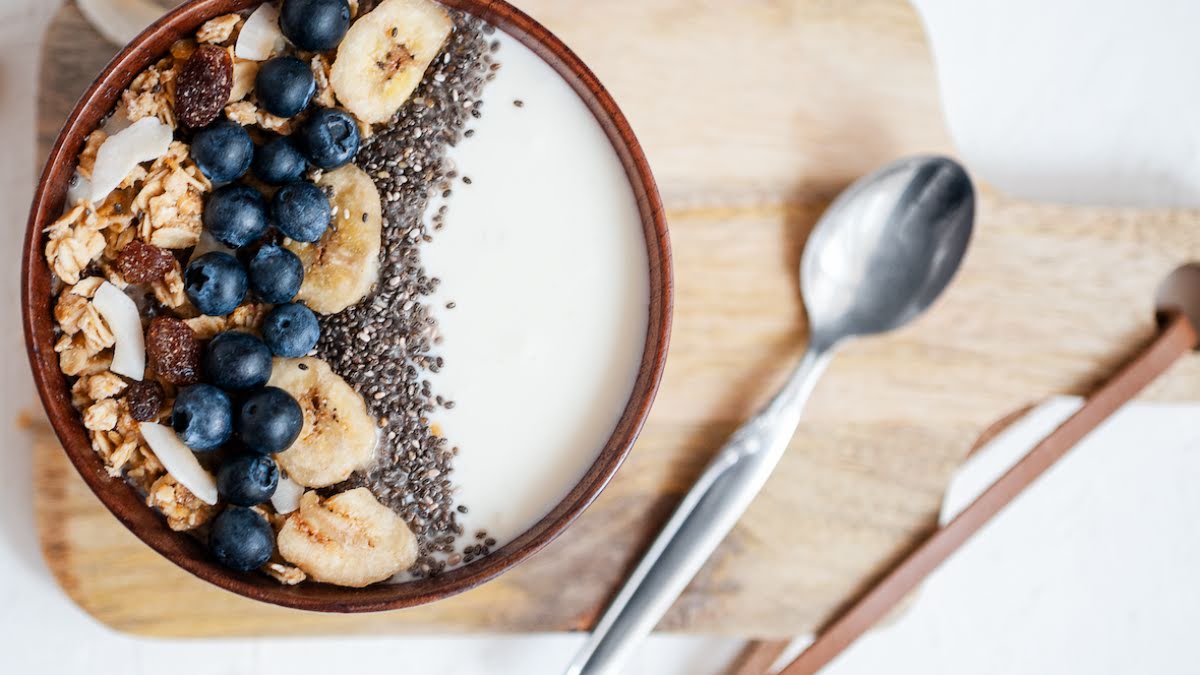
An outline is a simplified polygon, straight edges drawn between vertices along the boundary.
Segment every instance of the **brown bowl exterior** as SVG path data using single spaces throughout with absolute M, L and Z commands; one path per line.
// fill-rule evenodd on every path
M 649 326 L 639 373 L 632 394 L 612 435 L 582 480 L 541 521 L 515 540 L 481 560 L 430 579 L 401 584 L 379 584 L 363 589 L 350 589 L 312 582 L 288 588 L 259 573 L 238 574 L 217 565 L 197 539 L 170 530 L 161 516 L 145 504 L 132 486 L 108 476 L 71 402 L 67 382 L 58 365 L 51 306 L 51 275 L 44 255 L 43 232 L 62 211 L 70 178 L 86 137 L 116 105 L 121 93 L 136 75 L 166 53 L 173 41 L 188 35 L 210 18 L 258 5 L 260 0 L 191 0 L 153 24 L 112 60 L 74 108 L 52 149 L 35 194 L 26 233 L 22 271 L 23 324 L 34 379 L 49 419 L 66 453 L 89 487 L 119 520 L 150 547 L 189 572 L 220 587 L 252 599 L 298 609 L 332 612 L 367 612 L 403 608 L 436 601 L 486 582 L 539 551 L 568 527 L 605 487 L 629 452 L 650 410 L 664 367 L 669 337 L 673 295 L 670 246 L 662 203 L 645 157 L 625 117 L 592 72 L 553 34 L 519 10 L 500 0 L 440 0 L 444 5 L 479 16 L 525 44 L 561 74 L 592 111 L 617 150 L 636 195 L 643 223 L 650 267 Z

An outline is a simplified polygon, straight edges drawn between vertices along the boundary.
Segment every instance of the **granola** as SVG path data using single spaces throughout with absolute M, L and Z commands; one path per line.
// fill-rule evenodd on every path
M 87 267 L 103 253 L 107 243 L 101 231 L 102 224 L 89 204 L 82 203 L 75 206 L 51 225 L 46 232 L 48 239 L 46 247 L 46 256 L 53 271 L 64 283 L 75 284 L 79 282 L 83 271 Z
M 316 85 L 316 93 L 313 100 L 316 104 L 329 108 L 335 107 L 337 103 L 334 91 L 330 83 L 331 64 L 325 56 L 318 54 L 310 61 L 310 67 L 313 73 Z
M 291 135 L 303 120 L 302 116 L 287 118 L 278 117 L 260 108 L 254 103 L 248 100 L 239 100 L 225 106 L 225 114 L 232 121 L 243 126 L 257 126 L 263 130 L 285 135 Z
M 98 129 L 89 134 L 85 141 L 85 145 L 79 157 L 77 172 L 84 177 L 90 180 L 92 177 L 92 171 L 94 167 L 97 154 L 101 145 L 107 140 L 108 135 L 103 129 Z
M 156 480 L 150 488 L 146 503 L 158 510 L 166 517 L 169 527 L 176 531 L 186 531 L 193 530 L 208 522 L 217 514 L 217 508 L 201 501 L 189 490 L 168 473 Z
M 98 285 L 91 277 L 71 286 L 64 290 L 54 308 L 54 317 L 62 333 L 54 348 L 60 358 L 60 366 L 66 375 L 75 376 L 97 372 L 107 368 L 111 360 L 110 348 L 114 345 L 115 339 L 111 330 L 90 300 Z
M 106 243 L 103 257 L 109 259 L 116 258 L 126 245 L 135 238 L 136 233 L 132 225 L 136 216 L 132 209 L 132 177 L 140 173 L 137 169 L 125 178 L 128 184 L 113 191 L 96 210 L 96 216 Z
M 110 431 L 115 429 L 118 421 L 118 403 L 112 399 L 104 399 L 93 404 L 84 411 L 83 420 L 85 428 L 94 431 Z
M 243 126 L 249 126 L 257 123 L 257 106 L 250 101 L 238 100 L 226 106 L 225 111 L 227 118 L 236 123 Z
M 209 340 L 225 330 L 228 324 L 227 317 L 217 317 L 205 315 L 195 317 L 186 319 L 185 322 L 199 340 Z
M 62 295 L 53 312 L 65 336 L 78 336 L 81 340 L 80 344 L 90 357 L 114 346 L 115 338 L 111 330 L 91 301 L 83 296 L 68 292 Z
M 161 248 L 172 249 L 190 248 L 198 243 L 202 228 L 203 195 L 211 190 L 211 184 L 189 157 L 189 146 L 176 140 L 171 144 L 168 153 L 153 163 L 131 203 L 130 210 L 135 216 L 142 216 L 138 228 L 138 235 L 142 240 Z
M 59 354 L 60 362 L 60 367 L 64 374 L 72 377 L 96 373 L 106 370 L 111 366 L 112 358 L 111 352 L 106 351 L 95 354 L 91 353 L 86 345 L 86 341 L 82 335 L 64 335 L 59 338 L 54 347 L 55 352 Z
M 262 129 L 284 135 L 291 135 L 302 121 L 302 117 L 285 118 L 279 117 L 259 108 L 256 112 L 256 122 Z
M 197 313 L 190 304 L 186 296 L 182 271 L 177 261 L 174 266 L 161 280 L 151 281 L 150 286 L 157 301 L 163 306 L 184 314 L 193 315 Z
M 121 100 L 125 116 L 131 121 L 136 121 L 146 117 L 155 117 L 172 128 L 177 127 L 174 109 L 174 96 L 176 73 L 174 66 L 175 62 L 173 56 L 161 60 L 137 76 L 127 90 L 123 92 Z
M 104 461 L 109 475 L 115 477 L 124 476 L 145 492 L 154 482 L 166 473 L 165 469 L 143 440 L 137 425 L 123 401 L 108 399 L 96 403 L 87 410 L 102 406 L 97 411 L 97 423 L 109 421 L 108 415 L 115 405 L 115 421 L 110 429 L 94 429 L 90 431 L 93 448 Z
M 258 333 L 270 306 L 262 303 L 248 303 L 239 307 L 229 315 L 226 329 L 239 329 L 254 333 Z
M 89 402 L 95 402 L 112 399 L 122 393 L 127 388 L 128 383 L 118 375 L 108 371 L 102 371 L 79 379 L 73 387 L 72 392 L 76 396 L 75 400 L 80 407 Z
M 236 14 L 229 14 L 209 20 L 203 24 L 196 33 L 196 40 L 201 43 L 224 44 L 232 40 L 236 35 L 235 31 L 242 23 L 241 15 Z
M 186 323 L 200 340 L 208 340 L 223 332 L 231 330 L 240 330 L 256 334 L 260 333 L 263 321 L 271 306 L 261 303 L 247 303 L 237 308 L 230 315 L 223 317 L 218 317 L 203 315 L 185 319 Z
M 301 569 L 293 565 L 277 562 L 268 562 L 263 569 L 268 575 L 285 585 L 296 585 L 306 580 L 307 576 Z

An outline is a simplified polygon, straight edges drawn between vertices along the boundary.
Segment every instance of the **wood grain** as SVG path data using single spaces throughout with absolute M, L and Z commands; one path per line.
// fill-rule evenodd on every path
M 856 599 L 827 626 L 823 626 L 814 641 L 793 661 L 780 671 L 778 675 L 813 675 L 821 670 L 913 593 L 922 582 L 1078 444 L 1159 377 L 1181 358 L 1190 354 L 1197 348 L 1198 334 L 1189 317 L 1180 312 L 1169 316 L 1161 333 L 1096 392 L 1088 396 L 1081 407 L 1039 441 L 943 526 L 918 546 L 861 597 Z
M 255 604 L 196 581 L 140 544 L 101 507 L 55 447 L 37 451 L 37 509 L 46 559 L 70 596 L 101 621 L 120 630 L 153 635 L 225 635 L 477 631 L 542 631 L 586 628 L 715 448 L 770 393 L 803 346 L 804 322 L 796 271 L 805 236 L 829 199 L 853 178 L 901 154 L 949 151 L 930 57 L 917 16 L 903 0 L 833 3 L 822 0 L 612 0 L 527 0 L 520 6 L 554 31 L 590 64 L 629 116 L 649 156 L 668 206 L 676 266 L 676 311 L 671 354 L 658 402 L 631 458 L 599 500 L 562 538 L 516 570 L 476 590 L 429 607 L 377 615 L 325 616 Z M 1029 204 L 995 194 L 984 188 L 973 249 L 955 285 L 930 314 L 896 336 L 846 346 L 815 393 L 799 433 L 764 493 L 664 621 L 663 629 L 783 639 L 813 629 L 934 526 L 944 484 L 982 430 L 1005 414 L 1055 393 L 1087 393 L 1153 334 L 1153 289 L 1177 264 L 1200 256 L 1199 212 L 1070 208 Z M 42 96 L 42 129 L 53 129 L 86 81 L 67 82 L 68 71 L 88 79 L 107 57 L 79 47 L 88 41 L 77 14 L 69 5 L 50 30 L 44 74 L 60 94 Z M 1200 361 L 1191 356 L 1147 394 L 1158 401 L 1200 398 Z
M 765 675 L 771 672 L 771 667 L 786 651 L 790 644 L 789 640 L 767 640 L 765 641 L 752 641 L 747 644 L 725 671 L 725 675 Z

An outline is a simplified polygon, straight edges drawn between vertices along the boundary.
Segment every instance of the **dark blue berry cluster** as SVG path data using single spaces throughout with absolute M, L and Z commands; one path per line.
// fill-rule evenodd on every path
M 181 441 L 198 454 L 222 450 L 216 485 L 225 507 L 212 524 L 208 542 L 217 561 L 233 569 L 247 571 L 262 567 L 274 552 L 274 533 L 265 518 L 251 508 L 272 499 L 281 476 L 273 455 L 287 450 L 300 435 L 305 420 L 299 403 L 284 390 L 268 386 L 274 357 L 301 357 L 313 350 L 321 334 L 317 317 L 308 307 L 293 301 L 304 281 L 305 267 L 297 255 L 280 244 L 282 238 L 305 243 L 319 242 L 330 226 L 332 215 L 329 199 L 319 187 L 304 178 L 311 166 L 328 171 L 353 161 L 362 141 L 356 119 L 342 110 L 321 108 L 309 111 L 316 89 L 315 77 L 306 62 L 293 56 L 280 56 L 262 63 L 254 83 L 258 106 L 275 116 L 289 118 L 308 113 L 293 135 L 264 138 L 258 144 L 245 127 L 223 118 L 192 134 L 191 156 L 202 173 L 217 186 L 204 204 L 203 223 L 209 235 L 225 248 L 195 256 L 184 270 L 184 290 L 194 306 L 207 316 L 227 316 L 250 296 L 273 306 L 263 322 L 261 339 L 247 332 L 227 331 L 212 339 L 203 350 L 203 381 L 179 390 L 170 421 Z M 301 50 L 322 52 L 337 48 L 350 25 L 348 0 L 284 0 L 279 23 L 286 37 Z

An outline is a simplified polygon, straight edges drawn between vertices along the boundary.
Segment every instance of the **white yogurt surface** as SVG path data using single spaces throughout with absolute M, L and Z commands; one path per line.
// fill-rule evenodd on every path
M 441 373 L 429 375 L 435 392 L 455 402 L 453 410 L 439 410 L 431 419 L 459 451 L 451 478 L 458 489 L 456 500 L 470 509 L 460 520 L 465 529 L 463 545 L 474 543 L 475 530 L 484 529 L 502 545 L 535 524 L 578 482 L 606 442 L 632 391 L 647 332 L 649 293 L 647 254 L 635 197 L 618 156 L 593 115 L 558 73 L 513 38 L 501 34 L 500 71 L 483 91 L 483 117 L 472 125 L 476 132 L 449 153 L 458 171 L 443 229 L 421 251 L 427 272 L 443 281 L 431 303 L 443 340 L 436 350 L 446 361 Z

